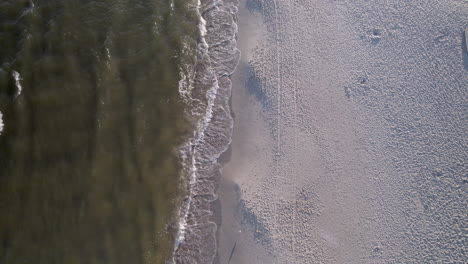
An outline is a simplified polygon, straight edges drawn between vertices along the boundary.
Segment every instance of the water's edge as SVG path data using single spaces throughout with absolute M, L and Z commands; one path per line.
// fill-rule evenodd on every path
M 186 181 L 186 197 L 180 209 L 178 231 L 175 242 L 172 263 L 213 263 L 217 251 L 216 238 L 217 225 L 213 220 L 213 204 L 217 199 L 216 193 L 220 182 L 222 166 L 219 160 L 221 154 L 225 152 L 231 143 L 233 124 L 229 102 L 231 94 L 232 83 L 230 77 L 236 68 L 240 58 L 240 52 L 236 46 L 236 41 L 238 29 L 236 16 L 238 0 L 219 1 L 207 0 L 199 0 L 197 8 L 200 20 L 199 24 L 200 36 L 197 48 L 196 63 L 190 71 L 181 74 L 181 79 L 179 90 L 184 101 L 189 105 L 188 118 L 194 123 L 196 128 L 191 138 L 180 149 L 183 168 L 182 176 Z

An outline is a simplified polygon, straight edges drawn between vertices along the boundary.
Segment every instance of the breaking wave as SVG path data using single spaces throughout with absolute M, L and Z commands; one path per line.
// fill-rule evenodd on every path
M 216 253 L 216 234 L 217 226 L 213 220 L 213 214 L 212 210 L 213 202 L 217 199 L 216 194 L 221 175 L 221 166 L 218 160 L 220 155 L 230 146 L 233 124 L 229 103 L 232 85 L 230 78 L 238 63 L 240 56 L 240 52 L 236 47 L 236 39 L 238 30 L 236 19 L 238 0 L 226 0 L 222 1 L 206 0 L 199 0 L 197 8 L 200 20 L 199 25 L 200 35 L 197 48 L 196 63 L 190 70 L 181 73 L 181 80 L 179 84 L 179 91 L 183 99 L 189 106 L 188 117 L 194 123 L 196 128 L 192 136 L 181 149 L 181 154 L 186 182 L 186 197 L 180 211 L 178 231 L 172 262 L 177 263 L 212 263 Z

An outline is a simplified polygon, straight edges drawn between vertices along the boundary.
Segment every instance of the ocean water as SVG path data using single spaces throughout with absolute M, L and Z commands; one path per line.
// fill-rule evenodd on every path
M 193 130 L 200 121 L 209 122 L 202 104 L 195 110 L 192 106 L 196 89 L 189 89 L 195 81 L 195 64 L 200 56 L 200 12 L 196 1 L 178 0 L 144 0 L 140 1 L 118 0 L 20 0 L 14 1 L 2 0 L 0 6 L 0 263 L 10 264 L 23 263 L 91 263 L 164 263 L 170 259 L 176 244 L 176 236 L 180 236 L 179 220 L 185 218 L 187 203 L 183 202 L 186 189 L 187 150 L 183 147 L 193 143 Z M 201 116 L 192 115 L 193 110 Z

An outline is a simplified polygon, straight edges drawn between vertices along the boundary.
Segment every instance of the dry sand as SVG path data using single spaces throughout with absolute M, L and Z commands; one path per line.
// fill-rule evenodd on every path
M 234 128 L 229 162 L 224 167 L 224 178 L 219 191 L 222 213 L 222 222 L 218 230 L 218 263 L 293 263 L 466 263 L 467 185 L 467 145 L 468 59 L 463 32 L 468 25 L 468 2 L 460 0 L 377 1 L 355 0 L 242 0 L 239 6 L 238 21 L 239 28 L 238 45 L 243 55 L 233 79 L 232 108 L 234 115 Z

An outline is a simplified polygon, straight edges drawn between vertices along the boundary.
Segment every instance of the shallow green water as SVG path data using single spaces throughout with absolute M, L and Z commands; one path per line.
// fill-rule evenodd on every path
M 178 154 L 174 148 L 182 142 L 189 129 L 183 117 L 183 106 L 178 95 L 179 66 L 192 62 L 180 55 L 184 44 L 195 45 L 197 30 L 197 17 L 189 1 L 175 0 L 172 12 L 169 0 L 144 0 L 140 1 L 120 0 L 36 0 L 33 9 L 28 1 L 0 1 L 0 108 L 6 126 L 0 138 L 0 263 L 163 263 L 171 252 L 173 245 L 172 233 L 167 231 L 167 224 L 174 212 L 178 191 Z M 12 71 L 20 72 L 23 91 L 18 97 Z

